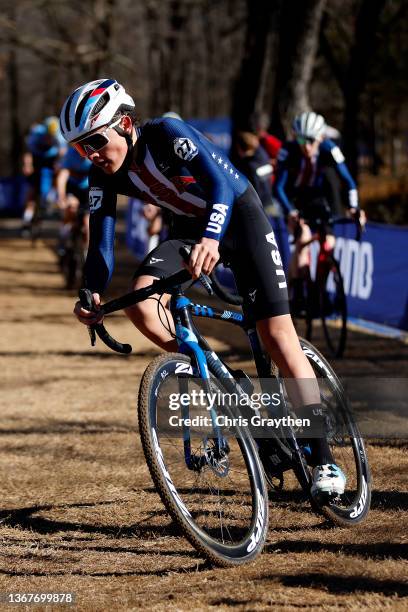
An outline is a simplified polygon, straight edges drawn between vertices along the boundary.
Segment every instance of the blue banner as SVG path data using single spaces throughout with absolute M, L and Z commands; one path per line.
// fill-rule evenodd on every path
M 229 118 L 218 118 L 214 119 L 188 119 L 185 121 L 201 132 L 210 140 L 222 149 L 228 154 L 231 147 L 231 141 L 232 123 Z
M 368 223 L 365 231 L 360 242 L 355 241 L 355 225 L 351 223 L 346 225 L 335 225 L 336 238 L 335 257 L 339 261 L 348 303 L 348 312 L 350 316 L 361 318 L 396 327 L 400 329 L 408 329 L 408 228 L 374 223 Z
M 27 186 L 27 182 L 23 176 L 13 177 L 0 179 L 0 215 L 5 216 L 21 216 L 23 211 Z

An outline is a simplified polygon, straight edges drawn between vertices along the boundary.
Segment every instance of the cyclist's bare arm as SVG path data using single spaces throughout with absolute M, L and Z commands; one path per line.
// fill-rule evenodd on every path
M 67 194 L 66 190 L 68 181 L 70 174 L 70 170 L 63 168 L 58 171 L 56 179 L 56 184 L 58 199 L 58 206 L 61 208 L 65 208 L 66 204 L 66 198 Z
M 31 153 L 29 152 L 25 152 L 23 156 L 22 167 L 22 171 L 24 175 L 24 176 L 28 176 L 33 173 L 34 169 L 33 164 L 33 157 Z

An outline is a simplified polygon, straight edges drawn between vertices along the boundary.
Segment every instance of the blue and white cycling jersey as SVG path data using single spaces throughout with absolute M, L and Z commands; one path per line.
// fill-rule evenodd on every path
M 287 213 L 294 209 L 291 199 L 303 194 L 308 194 L 318 195 L 322 189 L 325 178 L 325 172 L 327 168 L 334 168 L 341 179 L 345 184 L 348 190 L 348 208 L 358 208 L 358 196 L 356 184 L 346 165 L 344 156 L 340 149 L 333 141 L 326 139 L 321 142 L 316 156 L 310 160 L 303 155 L 299 145 L 296 141 L 289 141 L 284 144 L 278 155 L 277 177 L 275 184 L 275 195 Z
M 112 175 L 108 175 L 94 165 L 91 169 L 89 179 L 90 186 L 89 199 L 91 218 L 91 240 L 86 265 L 87 285 L 104 289 L 113 271 L 113 249 L 117 194 L 124 194 L 168 209 L 178 217 L 197 218 L 197 225 L 202 226 L 202 236 L 220 241 L 225 234 L 231 215 L 234 203 L 248 188 L 249 182 L 231 163 L 223 151 L 196 130 L 181 120 L 170 118 L 161 118 L 146 122 L 141 128 L 137 128 L 137 143 L 129 152 L 122 167 Z
M 56 136 L 51 136 L 48 132 L 47 126 L 43 124 L 36 124 L 31 129 L 27 137 L 26 142 L 27 149 L 33 156 L 39 160 L 43 159 L 46 160 L 55 159 L 66 149 L 67 145 L 60 132 L 57 132 Z
M 61 161 L 60 168 L 69 170 L 70 174 L 69 178 L 69 182 L 74 185 L 79 189 L 84 190 L 88 189 L 89 185 L 88 175 L 92 165 L 90 160 L 81 156 L 74 148 L 70 147 L 64 156 Z

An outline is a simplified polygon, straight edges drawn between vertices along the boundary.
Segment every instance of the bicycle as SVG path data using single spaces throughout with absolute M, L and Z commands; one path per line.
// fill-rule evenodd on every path
M 310 272 L 304 282 L 303 289 L 302 303 L 300 307 L 292 301 L 291 313 L 294 318 L 305 318 L 305 338 L 311 342 L 313 333 L 313 321 L 317 319 L 321 320 L 322 327 L 327 346 L 332 356 L 338 358 L 343 356 L 347 339 L 347 320 L 348 316 L 347 303 L 342 274 L 339 263 L 334 257 L 333 250 L 327 243 L 328 228 L 335 223 L 354 223 L 348 218 L 331 218 L 324 217 L 312 219 L 315 231 L 313 238 L 309 243 L 318 242 L 320 246 L 316 266 L 315 279 L 311 278 Z M 357 220 L 356 225 L 356 240 L 360 241 L 362 228 Z
M 59 260 L 60 268 L 65 280 L 65 286 L 67 290 L 80 287 L 83 283 L 83 269 L 85 261 L 85 247 L 84 224 L 84 212 L 78 209 L 73 214 L 73 218 L 69 223 L 68 231 L 63 237 L 60 237 L 60 242 L 57 249 Z
M 248 337 L 263 391 L 270 391 L 273 380 L 278 385 L 285 415 L 290 411 L 279 375 L 270 360 L 263 353 L 254 323 L 239 312 L 219 309 L 194 303 L 184 295 L 183 284 L 192 279 L 190 273 L 185 269 L 150 285 L 108 302 L 101 307 L 101 314 L 106 315 L 137 303 L 156 294 L 171 293 L 170 309 L 174 318 L 179 352 L 159 355 L 147 367 L 141 379 L 138 401 L 139 428 L 143 450 L 153 481 L 166 508 L 185 536 L 198 552 L 214 564 L 226 567 L 252 561 L 261 552 L 267 535 L 268 521 L 268 495 L 264 471 L 272 488 L 277 474 L 282 480 L 284 471 L 292 469 L 315 510 L 339 525 L 350 526 L 362 521 L 368 513 L 371 496 L 371 477 L 363 441 L 349 409 L 343 388 L 331 367 L 309 342 L 300 339 L 302 349 L 320 378 L 319 384 L 326 417 L 326 433 L 334 449 L 336 462 L 348 476 L 348 487 L 340 497 L 311 498 L 311 470 L 307 463 L 307 445 L 298 441 L 292 426 L 281 426 L 277 432 L 268 429 L 266 438 L 254 439 L 248 426 L 238 418 L 244 413 L 226 405 L 199 406 L 197 423 L 191 420 L 192 403 L 188 400 L 180 406 L 182 421 L 180 439 L 170 432 L 168 413 L 172 391 L 192 397 L 195 386 L 206 392 L 234 393 L 239 401 L 252 392 L 254 384 L 242 370 L 233 370 L 211 348 L 194 326 L 192 316 L 227 321 L 243 329 Z M 97 334 L 107 346 L 121 354 L 129 354 L 133 348 L 112 338 L 103 323 L 88 328 L 93 346 Z M 241 300 L 225 293 L 218 283 L 202 274 L 199 279 L 209 294 L 214 291 L 222 300 L 236 304 Z M 79 294 L 83 308 L 92 309 L 92 296 L 89 290 L 81 289 Z M 218 420 L 220 414 L 231 419 L 223 430 Z M 198 418 L 207 415 L 206 424 Z
M 54 169 L 49 167 L 44 166 L 37 170 L 38 175 L 33 179 L 37 182 L 30 188 L 33 190 L 34 208 L 33 216 L 28 226 L 24 231 L 31 240 L 33 246 L 35 246 L 36 242 L 40 237 L 41 231 L 41 223 L 46 218 L 53 192 Z

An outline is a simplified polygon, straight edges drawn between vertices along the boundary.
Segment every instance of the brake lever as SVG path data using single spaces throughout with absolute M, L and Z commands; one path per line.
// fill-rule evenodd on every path
M 212 287 L 210 278 L 204 273 L 200 273 L 198 280 L 199 280 L 206 290 L 210 296 L 215 295 Z M 179 252 L 182 257 L 184 262 L 188 264 L 191 252 L 191 248 L 185 245 L 179 249 Z
M 94 311 L 93 303 L 92 298 L 92 294 L 90 290 L 85 288 L 79 289 L 79 299 L 82 307 L 89 311 Z M 91 346 L 95 346 L 96 342 L 96 335 L 95 331 L 94 326 L 87 326 L 87 327 L 91 342 Z

